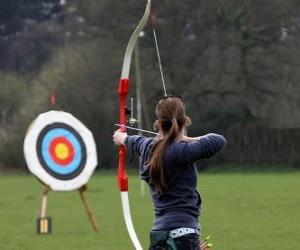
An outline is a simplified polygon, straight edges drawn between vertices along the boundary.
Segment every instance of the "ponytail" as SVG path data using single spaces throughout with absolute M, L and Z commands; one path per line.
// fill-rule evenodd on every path
M 171 126 L 166 135 L 156 141 L 153 146 L 152 149 L 149 159 L 148 163 L 150 166 L 150 183 L 154 185 L 156 187 L 157 193 L 165 193 L 167 190 L 167 185 L 165 176 L 163 155 L 164 156 L 167 148 L 178 136 L 180 132 L 178 124 L 176 119 L 174 118 L 170 121 L 160 121 L 162 122 L 162 126 L 169 126 L 171 122 Z
M 167 190 L 167 184 L 165 172 L 164 159 L 165 153 L 169 145 L 174 142 L 190 122 L 189 118 L 185 114 L 184 105 L 180 97 L 173 96 L 166 96 L 158 102 L 155 112 L 158 120 L 154 123 L 155 127 L 159 128 L 159 135 L 153 145 L 151 149 L 147 163 L 150 168 L 150 182 L 156 189 L 157 193 L 165 193 Z

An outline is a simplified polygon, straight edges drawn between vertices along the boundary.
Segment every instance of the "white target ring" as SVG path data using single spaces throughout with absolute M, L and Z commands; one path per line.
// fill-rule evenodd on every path
M 97 155 L 95 142 L 92 133 L 76 118 L 72 115 L 68 113 L 60 111 L 49 111 L 38 116 L 30 126 L 25 138 L 24 145 L 24 153 L 26 162 L 29 169 L 33 174 L 45 184 L 55 191 L 69 191 L 77 189 L 86 184 L 93 173 L 97 165 Z

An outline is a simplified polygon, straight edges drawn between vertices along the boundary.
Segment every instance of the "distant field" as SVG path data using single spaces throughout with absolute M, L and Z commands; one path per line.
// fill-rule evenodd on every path
M 239 174 L 231 173 L 208 173 L 199 175 L 199 185 L 203 201 L 203 205 L 201 221 L 203 229 L 203 235 L 210 235 L 214 244 L 214 250 L 300 250 L 300 171 L 292 173 Z M 38 213 L 41 186 L 33 176 L 0 174 L 0 250 L 114 250 L 133 249 L 123 221 L 119 195 L 114 174 L 100 172 L 91 179 L 88 197 L 100 225 L 100 231 L 97 235 L 91 228 L 77 192 L 65 193 L 50 193 L 49 198 L 48 214 L 53 218 L 53 235 L 39 236 L 35 234 L 35 220 Z M 148 232 L 151 226 L 152 218 L 152 208 L 148 194 L 142 198 L 140 194 L 140 183 L 136 176 L 130 175 L 129 180 L 131 205 L 134 222 L 139 237 L 146 250 L 148 245 Z

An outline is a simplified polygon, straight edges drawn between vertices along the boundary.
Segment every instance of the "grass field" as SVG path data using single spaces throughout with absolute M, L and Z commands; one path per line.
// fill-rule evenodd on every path
M 237 173 L 200 173 L 199 178 L 199 186 L 203 201 L 201 222 L 203 229 L 203 235 L 210 235 L 214 244 L 214 250 L 277 250 L 300 250 L 300 171 L 290 173 L 249 173 L 245 174 Z M 100 232 L 96 234 L 91 228 L 77 192 L 61 193 L 50 193 L 48 199 L 48 214 L 53 220 L 53 235 L 41 236 L 35 234 L 35 222 L 38 212 L 41 187 L 34 177 L 27 175 L 21 175 L 1 174 L 0 179 L 0 250 L 110 250 L 133 249 L 123 221 L 119 195 L 116 184 L 114 173 L 99 172 L 92 177 L 89 186 L 88 198 L 100 225 Z M 139 189 L 140 183 L 136 176 L 130 174 L 130 195 L 132 212 L 135 226 L 145 250 L 148 245 L 148 232 L 151 228 L 152 216 L 152 209 L 149 194 L 142 198 Z

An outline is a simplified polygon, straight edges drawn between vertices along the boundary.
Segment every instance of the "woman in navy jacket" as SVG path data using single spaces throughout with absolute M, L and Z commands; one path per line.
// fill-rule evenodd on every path
M 223 136 L 216 134 L 209 134 L 198 137 L 189 137 L 185 135 L 185 131 L 191 120 L 186 116 L 183 102 L 179 97 L 167 96 L 160 100 L 157 105 L 155 111 L 157 119 L 155 125 L 158 130 L 158 135 L 154 138 L 150 138 L 134 135 L 130 136 L 125 133 L 118 130 L 113 134 L 113 140 L 116 145 L 124 145 L 138 153 L 141 159 L 140 170 L 140 175 L 149 185 L 153 203 L 155 216 L 153 226 L 150 235 L 150 250 L 170 249 L 185 250 L 192 250 L 200 249 L 199 242 L 199 237 L 201 228 L 198 219 L 200 214 L 201 204 L 201 197 L 197 190 L 197 174 L 195 162 L 200 159 L 212 157 L 225 146 L 226 141 Z

